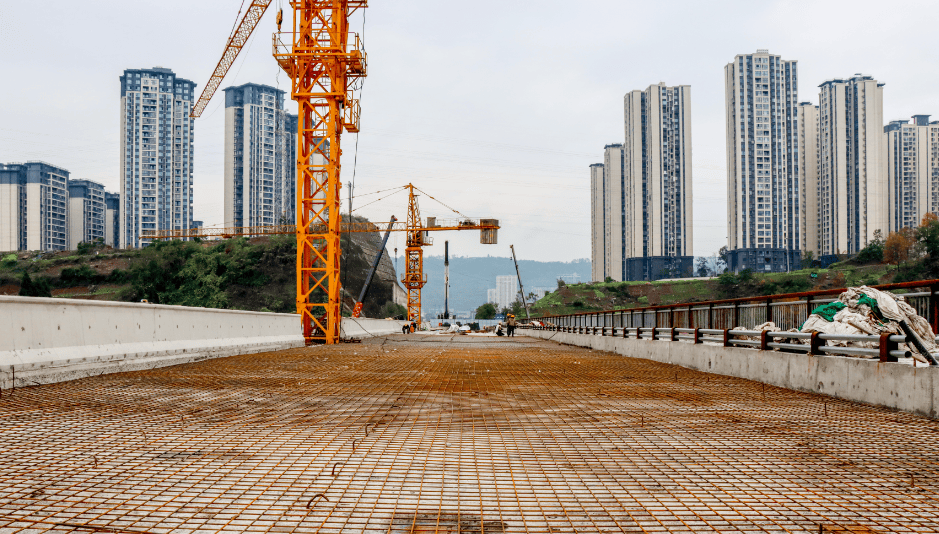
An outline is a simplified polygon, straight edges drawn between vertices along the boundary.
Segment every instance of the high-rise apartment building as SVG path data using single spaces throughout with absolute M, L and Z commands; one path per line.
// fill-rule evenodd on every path
M 177 77 L 172 70 L 160 67 L 149 69 L 127 69 L 121 77 L 121 164 L 120 215 L 122 219 L 118 247 L 138 247 L 149 242 L 140 238 L 142 230 L 171 229 L 190 229 L 192 224 L 193 120 L 189 117 L 194 101 L 195 83 Z
M 517 300 L 518 294 L 518 284 L 516 276 L 508 275 L 496 276 L 496 302 L 500 308 L 506 308 L 511 307 L 513 303 Z
M 295 198 L 297 117 L 284 112 L 284 91 L 269 86 L 251 83 L 225 89 L 225 159 L 224 214 L 226 226 L 261 226 L 294 222 L 296 213 Z
M 604 147 L 604 155 L 604 267 L 605 275 L 617 281 L 625 280 L 625 247 L 624 226 L 625 222 L 624 173 L 625 172 L 623 144 L 611 144 Z
M 799 151 L 798 166 L 802 174 L 801 187 L 801 233 L 803 237 L 803 251 L 811 252 L 816 258 L 820 253 L 819 244 L 819 215 L 818 192 L 819 181 L 818 156 L 818 107 L 808 102 L 801 102 L 798 107 L 798 141 Z
M 496 288 L 489 288 L 491 289 L 487 289 L 487 303 L 493 303 L 493 304 L 497 303 L 498 297 L 498 292 Z
M 68 192 L 69 174 L 67 170 L 42 162 L 34 161 L 25 163 L 0 164 L 0 251 L 27 250 L 50 251 L 67 250 L 69 246 Z
M 797 117 L 797 63 L 759 49 L 755 54 L 741 54 L 725 67 L 727 165 L 727 194 L 729 269 L 736 271 L 748 268 L 760 271 L 785 271 L 798 265 L 803 245 L 801 231 L 802 206 L 800 200 L 802 189 L 802 172 L 800 168 Z
M 903 228 L 918 226 L 927 213 L 939 214 L 939 121 L 929 122 L 929 115 L 914 115 L 912 124 L 905 120 L 893 121 L 884 128 L 888 190 L 888 232 L 895 232 Z
M 119 248 L 118 238 L 120 234 L 120 195 L 116 193 L 111 193 L 105 192 L 105 199 L 106 208 L 105 215 L 105 244 L 115 248 Z
M 92 243 L 99 239 L 103 242 L 106 236 L 106 215 L 105 190 L 103 185 L 89 180 L 70 180 L 68 184 L 69 200 L 68 218 L 69 222 L 69 250 L 77 250 L 79 243 Z
M 859 74 L 851 78 L 830 80 L 820 85 L 818 138 L 819 178 L 819 244 L 821 255 L 859 253 L 874 237 L 877 230 L 884 234 L 888 231 L 888 193 L 885 156 L 885 138 L 883 132 L 883 85 L 871 77 Z
M 591 207 L 591 280 L 596 281 L 604 281 L 607 275 L 605 268 L 606 264 L 605 259 L 606 244 L 605 239 L 605 202 L 604 165 L 600 163 L 590 165 Z
M 648 87 L 645 91 L 634 90 L 624 96 L 625 142 L 622 146 L 623 176 L 621 196 L 613 198 L 622 216 L 622 271 L 616 271 L 618 280 L 652 280 L 690 274 L 693 267 L 692 238 L 692 171 L 690 86 L 670 86 L 662 83 Z

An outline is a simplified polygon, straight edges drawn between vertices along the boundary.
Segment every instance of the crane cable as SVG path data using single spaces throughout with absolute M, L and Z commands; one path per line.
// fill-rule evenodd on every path
M 422 190 L 414 186 L 414 189 L 418 190 L 429 198 L 449 209 L 460 216 L 466 218 L 470 218 L 465 215 L 457 210 L 440 201 Z
M 354 211 L 356 211 L 370 205 L 386 199 L 398 193 L 403 191 L 406 187 L 397 188 L 397 191 L 388 195 L 382 197 L 375 200 L 362 205 L 355 209 Z

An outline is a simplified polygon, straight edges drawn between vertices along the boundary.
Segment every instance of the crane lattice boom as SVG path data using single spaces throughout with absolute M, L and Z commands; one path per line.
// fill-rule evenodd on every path
M 222 82 L 226 74 L 232 65 L 270 4 L 272 0 L 252 0 L 243 18 L 227 43 L 226 48 L 215 70 L 206 85 L 200 97 L 194 106 L 190 115 L 193 119 L 200 117 L 203 111 Z

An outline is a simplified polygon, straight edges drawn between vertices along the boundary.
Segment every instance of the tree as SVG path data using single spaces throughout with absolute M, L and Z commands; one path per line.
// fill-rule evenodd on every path
M 475 319 L 494 319 L 496 315 L 496 308 L 494 304 L 490 303 L 486 303 L 476 308 Z
M 814 253 L 811 251 L 804 251 L 802 256 L 801 263 L 801 267 L 804 269 L 808 269 L 812 267 L 814 260 Z
M 916 244 L 916 238 L 915 231 L 911 228 L 904 228 L 899 231 L 890 233 L 885 241 L 883 245 L 883 261 L 899 266 L 910 259 L 913 249 Z
M 718 272 L 723 272 L 727 270 L 730 263 L 729 259 L 729 250 L 727 246 L 722 246 L 719 250 L 717 254 L 721 263 L 723 264 L 723 268 Z M 720 267 L 720 265 L 717 266 Z
M 34 282 L 30 277 L 28 272 L 24 272 L 21 280 L 19 296 L 42 297 L 51 297 L 51 291 L 49 282 L 47 278 L 39 278 Z
M 700 277 L 705 277 L 709 276 L 709 271 L 707 258 L 703 257 L 696 257 L 695 260 L 695 276 Z
M 563 279 L 558 278 L 557 281 L 557 289 L 560 289 L 566 286 L 566 284 Z
M 884 262 L 884 241 L 882 231 L 878 229 L 874 233 L 874 237 L 865 248 L 860 251 L 855 257 L 856 262 L 861 264 L 880 263 Z

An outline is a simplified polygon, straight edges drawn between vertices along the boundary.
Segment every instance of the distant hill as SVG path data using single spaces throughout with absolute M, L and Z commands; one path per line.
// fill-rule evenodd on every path
M 515 275 L 515 268 L 511 257 L 450 257 L 450 311 L 471 311 L 486 302 L 487 290 L 496 287 L 496 275 Z M 582 282 L 589 282 L 591 272 L 591 265 L 589 259 L 578 259 L 570 262 L 544 262 L 528 260 L 519 260 L 519 267 L 526 292 L 530 292 L 537 287 L 556 289 L 558 276 L 563 275 L 577 274 Z M 427 276 L 427 282 L 422 293 L 423 309 L 428 316 L 434 316 L 443 310 L 444 302 L 444 262 L 442 256 L 425 256 L 424 261 L 424 269 Z M 398 262 L 399 273 L 404 269 L 403 256 Z

